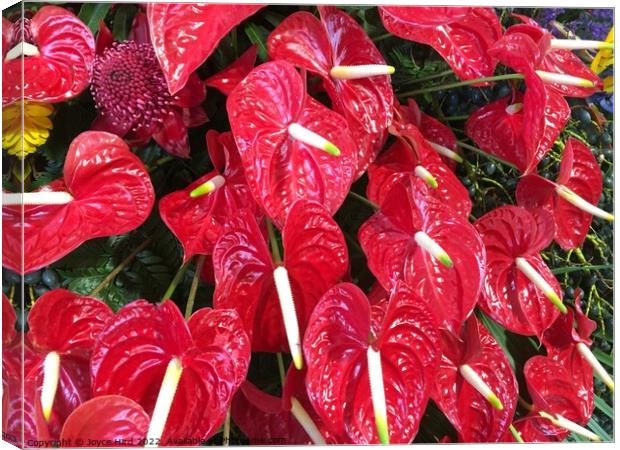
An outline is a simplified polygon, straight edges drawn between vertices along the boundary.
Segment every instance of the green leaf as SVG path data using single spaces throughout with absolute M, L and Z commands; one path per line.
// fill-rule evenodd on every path
M 110 3 L 84 3 L 79 12 L 78 16 L 89 28 L 93 34 L 96 34 L 99 28 L 99 22 L 104 19 L 108 12 L 113 5 Z
M 600 362 L 605 365 L 612 369 L 614 368 L 613 361 L 612 357 L 604 352 L 598 348 L 594 348 L 593 353 Z
M 112 33 L 115 40 L 121 42 L 127 40 L 134 16 L 136 12 L 136 7 L 133 5 L 117 5 L 112 24 Z
M 594 416 L 589 420 L 588 427 L 604 441 L 612 441 L 612 439 L 608 433 L 601 427 Z
M 244 31 L 247 36 L 252 44 L 256 44 L 258 47 L 258 53 L 259 57 L 262 61 L 266 61 L 268 57 L 267 49 L 265 43 L 269 35 L 269 31 L 263 27 L 257 25 L 253 23 L 248 23 L 245 27 Z
M 602 398 L 595 394 L 594 399 L 594 403 L 596 407 L 608 417 L 613 420 L 614 416 L 614 414 L 612 406 L 608 405 Z

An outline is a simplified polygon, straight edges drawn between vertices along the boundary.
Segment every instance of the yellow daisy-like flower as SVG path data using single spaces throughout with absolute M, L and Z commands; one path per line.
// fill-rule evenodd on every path
M 27 101 L 25 102 L 17 102 L 3 108 L 2 121 L 2 147 L 6 149 L 9 154 L 22 158 L 36 151 L 36 149 L 45 143 L 49 136 L 49 132 L 52 128 L 52 122 L 50 117 L 54 110 L 52 105 L 41 103 Z M 22 150 L 22 134 L 21 119 L 22 106 L 24 110 L 23 151 Z
M 605 70 L 605 69 L 613 64 L 614 53 L 613 52 L 613 48 L 611 49 L 608 48 L 599 50 L 595 56 L 591 64 L 591 68 L 595 73 L 599 74 Z M 614 44 L 614 27 L 612 27 L 609 32 L 605 40 L 605 42 Z

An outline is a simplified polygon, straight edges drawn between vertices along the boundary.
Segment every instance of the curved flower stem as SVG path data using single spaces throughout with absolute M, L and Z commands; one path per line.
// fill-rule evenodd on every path
M 200 276 L 206 257 L 205 255 L 200 255 L 197 260 L 196 266 L 196 270 L 193 277 L 192 281 L 185 311 L 185 320 L 188 320 L 191 315 L 193 310 L 194 302 L 198 287 Z
M 354 198 L 368 206 L 374 210 L 378 210 L 379 206 L 373 202 L 369 200 L 363 196 L 354 192 L 355 191 L 349 191 L 348 195 Z
M 446 84 L 410 91 L 398 94 L 398 97 L 407 97 L 419 95 L 425 93 L 435 92 L 437 91 L 449 89 L 489 82 L 507 80 L 519 80 L 525 77 L 521 74 L 516 73 L 512 74 L 509 74 L 478 78 L 477 79 L 467 80 Z
M 153 238 L 149 237 L 141 244 L 137 247 L 122 261 L 90 292 L 89 296 L 96 297 L 109 283 L 113 281 L 118 274 L 133 260 L 135 256 L 143 250 L 152 242 Z
M 229 446 L 230 442 L 230 433 L 231 425 L 230 427 L 231 415 L 231 411 L 230 407 L 227 411 L 225 421 L 223 427 L 223 439 L 222 446 L 227 447 Z
M 510 424 L 509 429 L 510 432 L 517 442 L 522 443 L 524 443 L 524 441 L 521 436 L 521 433 L 515 428 L 513 424 Z
M 177 272 L 171 282 L 161 299 L 161 301 L 171 298 L 176 289 L 176 288 L 183 278 L 188 268 L 191 261 L 191 257 L 187 262 L 182 265 Z
M 612 269 L 615 266 L 612 264 L 606 264 L 602 265 L 587 265 L 566 267 L 562 267 L 550 270 L 555 275 L 563 274 L 581 271 L 598 270 Z
M 457 141 L 458 146 L 475 152 L 487 158 L 495 161 L 514 169 L 518 170 L 516 166 L 509 162 L 488 153 L 476 147 L 466 143 L 463 141 Z
M 281 352 L 277 352 L 276 355 L 277 359 L 280 378 L 282 387 L 284 386 L 286 373 L 284 365 L 283 357 Z
M 282 263 L 282 259 L 274 228 L 272 221 L 268 218 L 266 218 L 267 227 L 269 236 L 272 256 L 273 261 L 276 265 Z

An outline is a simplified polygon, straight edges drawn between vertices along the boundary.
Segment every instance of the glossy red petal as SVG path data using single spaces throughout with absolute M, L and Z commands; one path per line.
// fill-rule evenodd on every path
M 191 73 L 195 71 L 212 53 L 222 38 L 233 28 L 248 17 L 260 9 L 264 5 L 238 5 L 232 9 L 230 5 L 198 4 L 176 4 L 172 3 L 160 4 L 148 3 L 147 8 L 147 15 L 150 28 L 151 39 L 171 93 L 176 93 L 185 85 Z
M 17 334 L 15 327 L 17 317 L 13 306 L 6 295 L 2 292 L 2 343 L 4 347 L 8 346 L 12 342 L 14 341 Z
M 227 105 L 231 126 L 244 166 L 247 180 L 254 196 L 278 227 L 283 227 L 289 209 L 296 200 L 303 198 L 321 203 L 332 215 L 342 203 L 351 183 L 355 166 L 355 150 L 345 119 L 306 95 L 303 81 L 293 66 L 283 61 L 276 61 L 264 64 L 254 69 L 233 91 L 228 98 Z M 341 155 L 337 157 L 307 145 L 289 136 L 288 125 L 296 123 L 322 136 L 340 149 Z
M 115 395 L 109 395 L 95 398 L 84 403 L 74 411 L 67 419 L 62 429 L 60 436 L 61 441 L 68 443 L 62 447 L 84 446 L 111 447 L 118 447 L 139 446 L 141 442 L 146 436 L 148 429 L 150 418 L 140 405 L 128 398 Z
M 496 59 L 488 54 L 488 50 L 502 35 L 501 24 L 492 8 L 471 8 L 384 6 L 379 8 L 382 21 L 387 30 L 399 37 L 432 46 L 448 63 L 460 79 L 473 79 L 493 75 L 496 63 Z
M 179 107 L 184 108 L 192 108 L 200 106 L 206 97 L 206 88 L 205 84 L 196 73 L 192 73 L 189 78 L 185 86 L 174 95 L 174 104 Z
M 159 201 L 159 209 L 162 219 L 183 245 L 185 262 L 195 254 L 211 254 L 216 241 L 222 233 L 226 222 L 241 209 L 251 209 L 257 218 L 261 218 L 261 213 L 253 198 L 246 182 L 238 151 L 230 133 L 224 133 L 220 134 L 213 130 L 209 130 L 207 134 L 207 144 L 215 170 L 199 178 L 184 189 L 166 195 Z M 194 198 L 189 195 L 194 189 L 218 175 L 224 176 L 225 184 L 211 193 Z
M 460 442 L 498 442 L 502 440 L 513 418 L 518 398 L 518 387 L 514 373 L 504 352 L 492 336 L 473 315 L 467 322 L 461 341 L 453 339 L 443 341 L 444 352 L 435 379 L 432 397 L 457 430 Z M 500 411 L 496 409 L 461 376 L 459 366 L 466 363 L 486 382 L 502 403 L 504 409 Z M 455 348 L 459 349 L 461 354 L 454 358 Z
M 89 28 L 69 10 L 56 6 L 44 6 L 31 18 L 30 25 L 34 43 L 40 52 L 39 56 L 28 56 L 23 58 L 23 77 L 24 81 L 23 98 L 30 100 L 52 103 L 64 101 L 77 96 L 89 85 L 92 65 L 95 55 L 95 40 Z M 11 103 L 22 98 L 22 58 L 17 58 L 3 62 L 3 104 Z M 20 44 L 18 42 L 11 42 L 12 47 Z
M 395 185 L 385 199 L 380 210 L 361 226 L 358 235 L 359 241 L 368 259 L 368 267 L 385 289 L 389 291 L 397 279 L 402 279 L 412 288 L 423 294 L 437 313 L 439 323 L 448 329 L 457 330 L 462 322 L 471 314 L 482 288 L 486 258 L 483 243 L 472 225 L 430 194 L 430 188 L 421 180 L 411 178 L 408 182 Z M 435 240 L 448 254 L 454 263 L 452 268 L 445 267 L 416 243 L 414 236 L 420 230 Z
M 66 205 L 44 205 L 24 207 L 24 244 L 23 251 L 25 255 L 24 273 L 41 268 L 59 259 L 89 239 L 126 233 L 142 224 L 151 211 L 154 201 L 154 192 L 148 173 L 139 158 L 130 151 L 126 143 L 119 137 L 108 133 L 87 131 L 75 138 L 69 148 L 64 165 L 64 181 L 58 180 L 41 189 L 68 191 L 75 199 Z M 20 206 L 4 206 L 3 211 L 3 265 L 21 273 L 21 235 L 22 223 Z
M 189 158 L 189 140 L 187 130 L 181 110 L 171 110 L 171 112 L 166 118 L 159 128 L 152 135 L 153 139 L 165 150 L 173 156 L 184 158 Z
M 528 73 L 534 70 L 540 62 L 543 56 L 544 49 L 540 48 L 535 40 L 528 34 L 521 32 L 506 33 L 501 39 L 500 39 L 489 49 L 489 53 L 495 57 L 503 64 L 521 73 Z
M 554 234 L 555 227 L 551 216 L 542 210 L 532 213 L 524 208 L 515 206 L 502 206 L 482 216 L 475 224 L 485 245 L 487 254 L 487 270 L 479 306 L 492 318 L 509 330 L 520 334 L 541 336 L 542 332 L 550 326 L 560 313 L 550 301 L 516 266 L 515 259 L 522 256 L 546 280 L 561 299 L 563 294 L 559 283 L 538 253 L 549 245 Z
M 149 28 L 148 19 L 146 13 L 140 10 L 134 16 L 130 31 L 129 30 L 128 40 L 133 40 L 140 44 L 145 43 L 151 43 L 150 32 Z
M 344 434 L 352 443 L 378 443 L 368 378 L 366 353 L 371 337 L 371 310 L 367 299 L 361 290 L 352 284 L 344 283 L 332 288 L 324 295 L 314 311 L 304 338 L 304 353 L 308 368 L 306 383 L 310 401 L 325 424 L 336 434 Z M 381 352 L 387 407 L 390 441 L 394 443 L 409 443 L 415 435 L 429 395 L 430 383 L 436 367 L 438 338 L 427 304 L 411 291 L 401 284 L 394 294 L 381 324 L 375 324 L 374 328 L 380 331 L 374 346 Z
M 205 80 L 205 85 L 216 89 L 226 96 L 249 74 L 254 67 L 257 55 L 257 45 L 253 45 L 231 64 L 221 71 L 213 75 Z
M 64 289 L 55 289 L 45 293 L 35 302 L 28 315 L 29 337 L 33 346 L 37 351 L 44 352 L 55 351 L 61 353 L 76 351 L 83 351 L 90 352 L 98 335 L 104 328 L 106 323 L 113 315 L 112 309 L 103 302 L 94 298 L 80 295 Z
M 98 55 L 102 54 L 107 48 L 111 47 L 114 42 L 114 38 L 112 33 L 103 20 L 99 20 L 99 28 L 96 37 L 95 41 L 96 53 Z

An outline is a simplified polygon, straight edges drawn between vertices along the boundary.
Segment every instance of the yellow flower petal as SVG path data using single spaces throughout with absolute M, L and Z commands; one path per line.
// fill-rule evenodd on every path
M 591 68 L 594 72 L 598 74 L 604 71 L 608 67 L 612 65 L 614 56 L 613 49 L 602 49 L 597 52 L 591 64 Z M 609 32 L 604 42 L 614 43 L 614 27 L 612 27 Z
M 35 151 L 46 142 L 49 137 L 53 124 L 50 118 L 54 110 L 53 106 L 48 104 L 27 101 L 25 102 L 17 102 L 3 108 L 2 127 L 3 132 L 2 143 L 3 148 L 7 149 L 8 153 L 21 158 Z M 22 131 L 22 107 L 23 109 L 23 124 L 24 126 Z M 24 139 L 22 149 L 22 134 Z
M 614 79 L 613 75 L 606 77 L 603 79 L 604 91 L 608 93 L 612 93 L 614 89 Z

